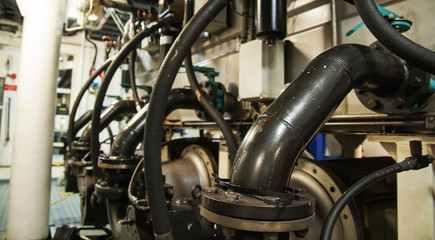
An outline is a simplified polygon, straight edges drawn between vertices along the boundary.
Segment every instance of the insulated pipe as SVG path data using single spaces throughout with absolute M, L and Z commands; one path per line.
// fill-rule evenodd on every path
M 348 93 L 355 87 L 368 87 L 376 89 L 389 89 L 395 85 L 400 85 L 401 81 L 407 80 L 407 68 L 400 58 L 360 45 L 340 45 L 329 50 L 316 57 L 301 74 L 267 109 L 254 123 L 248 132 L 239 149 L 234 164 L 230 183 L 245 189 L 258 190 L 269 192 L 284 192 L 287 187 L 287 183 L 297 159 L 315 135 L 322 127 Z
M 162 136 L 162 124 L 164 117 L 167 102 L 173 82 L 184 59 L 187 53 L 206 27 L 213 19 L 231 0 L 214 0 L 212 1 L 207 1 L 203 6 L 186 25 L 178 36 L 163 62 L 157 77 L 154 89 L 151 96 L 149 107 L 149 113 L 146 117 L 146 121 L 144 141 L 144 168 L 150 209 L 154 233 L 157 239 L 173 239 L 167 210 L 162 173 L 161 160 L 161 152 L 160 147 Z
M 134 101 L 128 100 L 122 100 L 114 103 L 104 110 L 105 111 L 101 114 L 100 121 L 100 127 L 99 132 L 100 132 L 105 128 L 117 117 L 121 114 L 131 113 L 135 113 L 136 112 L 135 103 Z M 90 140 L 92 128 L 89 125 L 83 132 L 79 140 L 81 142 L 89 142 Z
M 144 132 L 145 120 L 148 108 L 147 104 L 141 111 L 132 118 L 118 135 L 116 138 L 112 147 L 111 154 L 112 156 L 116 156 L 129 157 L 134 155 L 137 146 L 143 138 Z M 188 89 L 173 89 L 170 95 L 168 100 L 168 104 L 166 108 L 165 116 L 169 115 L 173 111 L 177 109 L 189 109 L 202 110 L 201 106 L 198 102 L 192 91 Z
M 62 32 L 65 1 L 39 0 L 41 1 L 27 1 L 21 46 L 19 85 L 17 96 L 14 137 L 9 196 L 6 237 L 11 240 L 18 239 L 49 239 L 49 212 L 51 177 L 51 165 L 52 157 L 56 91 L 60 42 Z
M 380 13 L 376 5 L 373 0 L 354 0 L 354 2 L 359 14 L 370 31 L 381 43 L 395 54 L 412 64 L 430 73 L 435 74 L 435 52 L 421 46 L 410 40 L 397 31 Z
M 77 133 L 90 119 L 85 122 L 83 126 L 79 127 L 77 127 L 76 129 L 74 120 L 81 100 L 88 89 L 95 79 L 108 67 L 112 60 L 110 57 L 109 59 L 105 61 L 101 67 L 93 73 L 90 77 L 85 83 L 78 94 L 71 110 L 69 121 L 67 136 L 67 143 L 69 147 L 70 151 L 72 146 L 73 145 L 71 145 L 74 138 Z M 92 113 L 91 115 L 88 117 L 92 117 Z M 76 121 L 78 122 L 80 119 Z

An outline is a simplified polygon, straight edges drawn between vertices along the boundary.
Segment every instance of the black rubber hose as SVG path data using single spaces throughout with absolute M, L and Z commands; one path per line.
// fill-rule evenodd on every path
M 236 139 L 229 124 L 226 122 L 222 115 L 212 103 L 211 99 L 205 94 L 202 91 L 199 87 L 198 82 L 196 78 L 192 63 L 191 55 L 190 50 L 185 59 L 184 64 L 186 69 L 186 73 L 190 84 L 190 87 L 195 94 L 199 102 L 212 119 L 216 122 L 217 125 L 220 129 L 227 143 L 228 148 L 229 152 L 229 157 L 232 162 L 236 155 L 238 148 L 237 140 Z
M 92 41 L 91 40 L 89 34 L 89 33 L 87 30 L 85 33 L 85 37 L 88 42 L 92 45 L 93 45 L 95 51 L 91 67 L 91 72 L 92 70 L 95 66 L 96 60 L 98 53 L 98 48 L 96 44 Z
M 404 62 L 396 56 L 392 55 L 360 45 L 348 44 L 332 48 L 316 57 L 306 68 L 266 110 L 263 114 L 258 117 L 246 135 L 237 153 L 234 163 L 230 183 L 236 186 L 250 190 L 268 192 L 285 192 L 287 188 L 287 183 L 297 159 L 342 101 L 353 88 L 363 86 L 370 88 L 391 90 L 391 86 L 400 86 L 401 82 L 407 80 L 408 74 Z
M 207 1 L 203 6 L 185 27 L 174 42 L 163 63 L 158 74 L 154 89 L 151 96 L 146 122 L 144 141 L 144 169 L 149 202 L 154 232 L 157 239 L 165 237 L 172 238 L 169 216 L 167 210 L 165 193 L 163 188 L 164 184 L 162 175 L 161 154 L 160 146 L 162 137 L 162 126 L 167 100 L 175 77 L 187 53 L 205 28 L 220 11 L 228 4 L 230 0 L 215 0 L 211 1 Z
M 134 116 L 120 132 L 116 138 L 113 145 L 112 144 L 111 156 L 116 156 L 129 157 L 133 156 L 138 145 L 143 138 L 144 134 L 145 121 L 148 107 L 144 107 L 141 111 Z M 203 110 L 192 91 L 189 89 L 173 89 L 170 94 L 166 108 L 165 117 L 173 111 L 177 109 L 184 109 Z
M 138 93 L 136 84 L 135 67 L 135 63 L 137 55 L 137 54 L 136 50 L 134 50 L 130 52 L 129 70 L 130 76 L 130 83 L 133 96 L 136 106 L 137 112 L 139 112 L 141 108 L 142 109 L 144 105 L 143 101 L 140 100 Z
M 420 158 L 415 158 L 411 157 L 406 159 L 403 161 L 376 171 L 365 177 L 350 187 L 337 201 L 333 206 L 330 211 L 323 226 L 322 231 L 320 237 L 321 240 L 328 240 L 332 237 L 333 228 L 340 214 L 347 204 L 356 196 L 368 187 L 382 179 L 390 175 L 413 169 L 418 169 L 423 168 L 418 164 L 420 164 L 419 160 L 422 160 L 422 162 L 425 166 L 433 160 L 430 156 L 424 156 Z
M 107 108 L 105 109 L 101 115 L 100 120 L 100 128 L 99 132 L 100 132 L 105 128 L 116 118 L 121 114 L 131 113 L 135 113 L 136 112 L 135 103 L 134 101 L 128 100 L 121 100 L 112 104 Z M 83 132 L 80 138 L 79 139 L 80 142 L 88 142 L 90 141 L 92 129 L 89 125 Z
M 106 93 L 113 76 L 121 64 L 131 51 L 135 49 L 140 42 L 146 37 L 160 28 L 167 25 L 170 21 L 166 21 L 162 22 L 158 22 L 147 25 L 150 27 L 145 29 L 140 32 L 133 38 L 127 43 L 122 48 L 115 57 L 108 68 L 102 80 L 101 81 L 99 89 L 97 93 L 95 102 L 94 107 L 94 112 L 92 116 L 91 125 L 92 129 L 91 140 L 91 157 L 94 174 L 94 177 L 98 178 L 102 178 L 102 171 L 98 168 L 99 144 L 99 138 L 100 120 L 100 116 L 104 99 Z
M 430 73 L 435 74 L 435 52 L 421 46 L 410 40 L 397 31 L 394 27 L 390 25 L 380 13 L 376 5 L 373 0 L 354 0 L 358 12 L 364 22 L 370 31 L 383 45 L 403 59 L 412 64 Z
M 195 93 L 198 101 L 209 115 L 216 123 L 220 129 L 223 134 L 228 146 L 230 160 L 233 161 L 237 152 L 238 148 L 237 141 L 233 133 L 231 128 L 217 108 L 213 105 L 211 99 L 205 94 L 204 94 L 200 88 L 194 71 L 191 54 L 190 50 L 186 55 L 184 62 L 185 67 L 187 76 L 189 81 L 191 90 Z M 193 2 L 190 0 L 185 1 L 185 22 L 188 22 L 193 15 Z
M 67 136 L 67 143 L 69 147 L 69 149 L 71 149 L 73 138 L 74 138 L 76 133 L 81 129 L 79 128 L 75 128 L 74 125 L 74 121 L 80 102 L 87 90 L 96 78 L 108 67 L 112 60 L 111 58 L 108 58 L 102 65 L 99 69 L 95 71 L 85 83 L 82 88 L 78 94 L 71 110 L 69 121 Z

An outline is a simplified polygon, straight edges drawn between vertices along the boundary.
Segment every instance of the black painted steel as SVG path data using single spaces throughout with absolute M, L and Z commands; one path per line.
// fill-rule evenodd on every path
M 121 100 L 114 103 L 104 110 L 105 111 L 101 114 L 100 121 L 100 127 L 99 132 L 100 132 L 105 128 L 116 118 L 120 115 L 122 114 L 131 113 L 135 113 L 136 111 L 135 106 L 135 102 L 130 100 Z M 83 132 L 80 138 L 79 139 L 80 142 L 88 142 L 90 141 L 92 129 L 89 125 Z
M 342 45 L 333 48 L 323 53 L 314 59 L 301 74 L 268 108 L 255 122 L 245 137 L 237 154 L 234 165 L 230 183 L 234 185 L 249 189 L 268 191 L 285 192 L 287 184 L 296 160 L 312 139 L 332 114 L 350 90 L 354 88 L 369 84 L 374 84 L 384 89 L 388 89 L 406 79 L 407 73 L 405 66 L 401 59 L 393 55 L 388 54 L 360 45 Z
M 113 156 L 121 156 L 128 157 L 133 156 L 137 146 L 143 138 L 144 134 L 145 118 L 146 120 L 147 109 L 143 109 L 132 118 L 117 136 L 112 147 L 111 154 Z M 169 115 L 173 111 L 177 109 L 188 109 L 201 110 L 202 108 L 192 91 L 189 89 L 173 89 L 170 94 L 166 108 L 165 116 Z

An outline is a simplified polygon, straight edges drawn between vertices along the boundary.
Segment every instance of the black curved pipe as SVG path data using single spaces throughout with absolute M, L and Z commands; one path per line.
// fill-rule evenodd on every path
M 121 114 L 131 113 L 135 113 L 136 112 L 135 103 L 134 101 L 128 100 L 121 100 L 112 104 L 107 108 L 104 111 L 101 115 L 100 124 L 100 128 L 99 132 L 100 132 L 105 128 L 117 117 Z M 90 141 L 92 129 L 89 125 L 83 132 L 80 138 L 79 137 L 79 141 L 84 142 L 88 142 Z
M 88 124 L 91 119 L 93 111 L 91 110 L 89 110 L 86 112 L 78 119 L 74 122 L 73 132 L 73 136 L 75 136 L 80 129 L 81 129 Z
M 184 62 L 189 83 L 191 89 L 195 94 L 199 102 L 205 110 L 216 123 L 221 131 L 227 143 L 229 151 L 229 157 L 231 161 L 233 161 L 237 152 L 238 146 L 237 141 L 235 137 L 229 124 L 225 120 L 222 115 L 219 111 L 212 103 L 211 99 L 200 89 L 194 70 L 192 61 L 191 50 L 186 55 Z M 193 15 L 193 0 L 185 0 L 185 22 L 187 23 Z
M 171 229 L 166 204 L 166 200 L 163 186 L 164 184 L 162 174 L 160 145 L 162 137 L 162 124 L 163 123 L 167 100 L 175 77 L 187 53 L 198 38 L 201 33 L 212 20 L 231 0 L 214 0 L 212 1 L 207 1 L 203 6 L 187 24 L 174 42 L 163 63 L 158 74 L 154 89 L 151 96 L 145 129 L 144 144 L 144 167 L 148 197 L 153 224 L 154 233 L 158 239 L 165 237 L 172 239 Z
M 376 5 L 373 0 L 354 0 L 354 2 L 359 14 L 370 31 L 383 45 L 403 59 L 412 64 L 430 73 L 435 74 L 435 52 L 421 46 L 410 40 L 397 31 L 395 28 L 390 25 L 380 13 Z
M 102 178 L 102 171 L 98 168 L 98 164 L 99 148 L 100 148 L 99 141 L 100 117 L 102 110 L 102 106 L 104 98 L 112 78 L 118 68 L 132 50 L 146 37 L 160 28 L 170 23 L 170 19 L 166 19 L 166 21 L 157 22 L 148 25 L 149 28 L 144 29 L 140 32 L 126 44 L 122 48 L 115 57 L 108 68 L 102 80 L 101 81 L 99 89 L 97 93 L 95 102 L 94 107 L 94 114 L 92 115 L 91 126 L 93 130 L 91 136 L 91 155 L 93 170 L 94 177 L 98 178 Z
M 112 156 L 116 156 L 129 157 L 134 155 L 137 146 L 143 138 L 144 134 L 145 121 L 148 107 L 146 106 L 137 114 L 132 118 L 117 136 L 112 147 L 111 154 Z M 167 105 L 166 109 L 165 116 L 169 115 L 171 112 L 177 109 L 187 109 L 202 110 L 201 106 L 198 102 L 195 96 L 191 90 L 187 89 L 173 89 L 170 94 Z
M 71 110 L 68 127 L 67 138 L 67 144 L 69 147 L 69 149 L 71 149 L 72 143 L 74 137 L 81 128 L 75 128 L 74 126 L 74 122 L 75 116 L 77 112 L 79 104 L 80 104 L 81 100 L 88 89 L 95 79 L 97 77 L 108 67 L 112 60 L 112 59 L 109 58 L 104 62 L 100 68 L 93 73 L 83 86 L 79 93 L 78 94 Z
M 254 123 L 241 144 L 235 160 L 230 183 L 246 189 L 279 192 L 285 192 L 287 183 L 297 159 L 315 135 L 322 127 L 348 93 L 354 87 L 373 86 L 388 89 L 407 78 L 407 69 L 400 58 L 360 45 L 342 45 L 333 48 L 323 53 L 314 59 L 301 74 L 267 109 Z

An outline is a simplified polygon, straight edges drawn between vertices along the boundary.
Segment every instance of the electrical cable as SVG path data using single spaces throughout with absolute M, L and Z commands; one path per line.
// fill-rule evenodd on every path
M 68 127 L 67 138 L 67 144 L 70 150 L 71 150 L 73 138 L 78 131 L 80 129 L 75 129 L 74 125 L 75 121 L 75 118 L 80 102 L 87 90 L 96 78 L 108 67 L 112 60 L 111 58 L 108 58 L 102 65 L 99 69 L 95 71 L 85 83 L 82 88 L 78 94 L 71 110 Z
M 130 83 L 133 96 L 136 106 L 137 112 L 138 112 L 143 108 L 144 104 L 140 99 L 138 93 L 136 84 L 135 67 L 135 62 L 137 55 L 137 54 L 136 50 L 134 50 L 130 52 L 129 70 L 130 76 Z
M 182 63 L 186 55 L 203 30 L 222 9 L 227 6 L 230 0 L 216 0 L 212 1 L 207 1 L 183 29 L 174 42 L 163 62 L 157 77 L 154 89 L 151 95 L 149 106 L 149 111 L 146 117 L 145 133 L 143 145 L 144 147 L 144 167 L 146 184 L 154 234 L 157 239 L 173 239 L 166 203 L 166 200 L 163 182 L 160 143 L 162 139 L 162 125 L 164 120 L 166 105 L 173 82 Z
M 339 217 L 341 212 L 344 208 L 354 197 L 360 193 L 365 189 L 371 185 L 384 178 L 392 174 L 410 170 L 414 169 L 414 170 L 423 168 L 428 166 L 432 162 L 433 158 L 428 155 L 423 156 L 415 156 L 406 158 L 404 161 L 397 163 L 374 172 L 367 176 L 362 179 L 353 185 L 340 197 L 330 210 L 325 222 L 323 226 L 320 238 L 322 240 L 328 240 L 331 238 L 334 225 Z
M 98 178 L 102 177 L 101 171 L 98 167 L 99 143 L 100 116 L 101 115 L 103 102 L 110 83 L 114 75 L 118 68 L 131 51 L 136 48 L 139 43 L 146 37 L 160 28 L 172 22 L 172 18 L 168 18 L 164 20 L 166 21 L 161 21 L 149 24 L 148 27 L 140 32 L 133 38 L 123 46 L 116 56 L 115 56 L 107 69 L 103 78 L 101 81 L 99 89 L 96 95 L 96 99 L 94 105 L 94 111 L 92 115 L 91 124 L 92 129 L 91 140 L 91 157 L 94 174 L 94 177 Z
M 421 46 L 410 40 L 397 31 L 380 13 L 376 5 L 373 0 L 354 0 L 354 2 L 359 14 L 369 30 L 383 45 L 401 58 L 414 65 L 430 73 L 435 74 L 435 52 Z
M 184 65 L 186 69 L 186 73 L 189 81 L 191 90 L 194 92 L 198 100 L 201 105 L 216 123 L 220 129 L 227 143 L 229 152 L 229 157 L 232 162 L 236 155 L 238 148 L 237 141 L 233 133 L 231 128 L 217 108 L 213 105 L 211 99 L 200 89 L 199 84 L 194 71 L 192 60 L 191 51 L 189 51 L 186 55 L 184 62 Z M 185 9 L 184 22 L 187 23 L 193 15 L 193 2 L 190 0 L 186 0 L 185 5 Z
M 60 189 L 56 192 L 58 195 L 62 195 L 63 197 L 50 203 L 50 206 L 62 201 L 66 199 L 67 197 L 76 194 L 73 192 L 64 192 L 62 188 Z
M 95 50 L 95 55 L 94 53 L 93 61 L 91 66 L 90 75 L 92 71 L 93 68 L 94 70 L 95 65 L 98 52 L 98 50 L 97 46 L 94 42 L 90 40 L 89 32 L 87 30 L 85 33 L 85 38 L 88 42 L 92 44 Z

